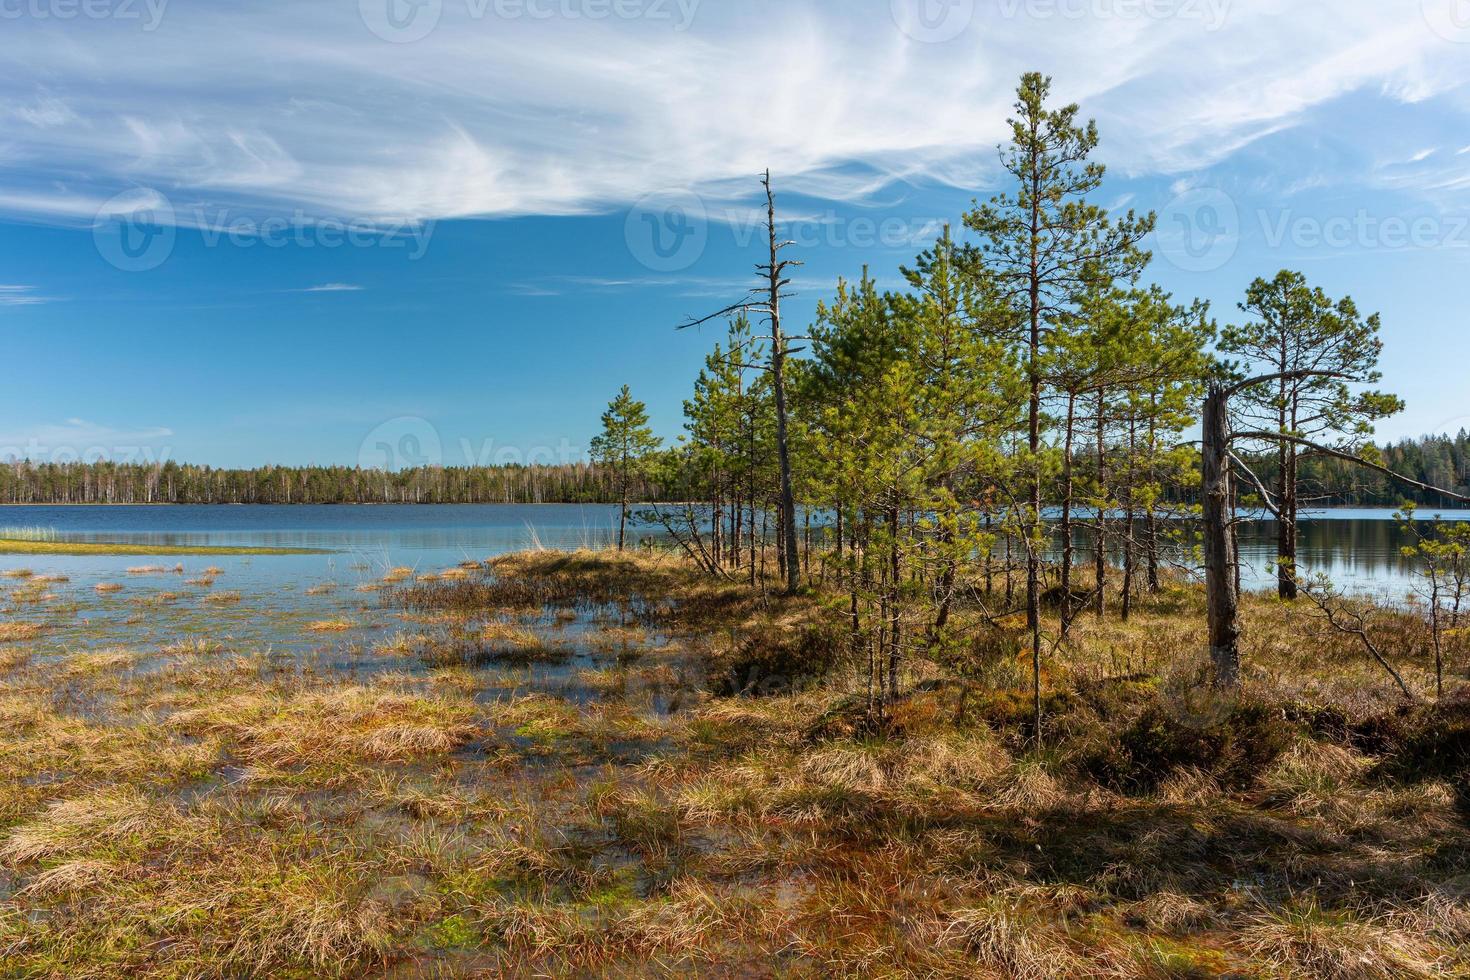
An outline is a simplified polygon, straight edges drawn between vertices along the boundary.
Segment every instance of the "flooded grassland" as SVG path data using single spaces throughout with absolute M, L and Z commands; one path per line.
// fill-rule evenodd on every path
M 964 671 L 917 665 L 883 724 L 868 721 L 835 596 L 783 599 L 703 577 L 671 555 L 538 552 L 432 570 L 381 569 L 353 585 L 334 580 L 279 590 L 236 585 L 206 558 L 134 565 L 108 582 L 73 583 L 6 562 L 0 592 L 0 960 L 13 975 L 417 975 L 578 974 L 1060 976 L 1433 976 L 1470 971 L 1470 861 L 1466 847 L 1466 701 L 1403 705 L 1349 640 L 1313 633 L 1297 613 L 1260 600 L 1248 608 L 1250 683 L 1240 702 L 1202 703 L 1183 682 L 1197 646 L 1198 596 L 1183 587 L 1147 601 L 1131 623 L 1084 623 L 1078 643 L 1049 666 L 1046 749 L 1032 752 L 1023 665 L 1004 644 L 976 650 Z M 1430 666 L 1405 647 L 1405 676 L 1423 685 Z

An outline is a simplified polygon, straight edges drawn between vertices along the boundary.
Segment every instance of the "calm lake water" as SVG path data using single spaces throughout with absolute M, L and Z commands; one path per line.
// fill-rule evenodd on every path
M 300 555 L 102 556 L 0 555 L 0 574 L 26 568 L 31 578 L 0 580 L 1 617 L 44 625 L 43 650 L 114 645 L 145 647 L 195 637 L 223 640 L 235 648 L 325 655 L 327 665 L 348 666 L 355 662 L 354 653 L 405 627 L 401 617 L 372 589 L 392 569 L 407 568 L 424 575 L 536 545 L 552 548 L 600 547 L 615 539 L 617 509 L 605 506 L 183 506 L 0 506 L 0 528 L 50 528 L 63 540 L 179 545 L 244 546 L 317 549 L 324 553 Z M 38 583 L 45 586 L 44 599 L 4 603 L 6 591 Z M 348 621 L 352 628 L 324 635 L 313 633 L 312 624 L 325 620 Z
M 188 572 L 212 566 L 222 569 L 221 586 L 260 592 L 305 589 L 326 584 L 348 587 L 381 578 L 388 569 L 405 566 L 424 573 L 536 545 L 554 548 L 606 546 L 616 533 L 617 507 L 600 505 L 389 505 L 381 506 L 0 506 L 0 527 L 52 527 L 62 539 L 163 544 L 298 547 L 324 550 L 325 554 L 278 556 L 208 556 L 182 558 Z M 1398 552 L 1406 541 L 1392 520 L 1392 510 L 1341 509 L 1310 514 L 1302 523 L 1300 558 L 1305 569 L 1326 572 L 1343 587 L 1403 595 L 1413 568 Z M 89 587 L 99 581 L 126 581 L 127 568 L 154 562 L 172 565 L 180 559 L 152 559 L 136 556 L 0 556 L 0 569 L 20 567 L 66 576 L 76 585 Z M 1275 527 L 1271 522 L 1257 522 L 1243 528 L 1242 545 L 1249 582 L 1262 588 L 1270 583 Z M 1470 519 L 1470 512 L 1444 512 L 1445 518 Z
M 551 505 L 253 506 L 0 506 L 0 527 L 47 527 L 66 540 L 139 542 L 150 544 L 225 545 L 310 548 L 331 552 L 323 555 L 195 558 L 186 563 L 212 565 L 241 573 L 241 580 L 276 585 L 326 578 L 345 584 L 382 575 L 388 568 L 405 566 L 426 571 L 541 544 L 547 548 L 605 547 L 616 536 L 617 508 L 610 505 Z M 1398 551 L 1407 542 L 1392 520 L 1392 509 L 1344 508 L 1310 513 L 1301 524 L 1301 563 L 1313 571 L 1325 571 L 1342 584 L 1365 588 L 1397 589 L 1407 582 L 1412 566 Z M 139 557 L 0 556 L 0 562 L 87 578 L 113 576 L 142 561 Z M 1256 581 L 1269 581 L 1266 570 L 1274 556 L 1275 524 L 1266 521 L 1249 523 L 1242 531 L 1242 551 Z M 1445 519 L 1470 519 L 1470 511 L 1444 511 Z

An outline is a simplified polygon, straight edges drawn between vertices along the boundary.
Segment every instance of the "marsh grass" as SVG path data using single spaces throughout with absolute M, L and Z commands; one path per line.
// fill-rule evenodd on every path
M 0 643 L 6 643 L 21 642 L 34 639 L 42 634 L 45 629 L 44 624 L 25 622 L 3 621 L 0 625 Z
M 995 667 L 959 678 L 919 658 L 882 726 L 862 722 L 860 688 L 837 656 L 806 685 L 743 691 L 721 683 L 729 666 L 820 651 L 831 610 L 819 594 L 784 602 L 707 580 L 669 556 L 538 553 L 389 588 L 372 603 L 407 606 L 404 620 L 338 604 L 388 626 L 289 654 L 240 645 L 232 625 L 278 614 L 255 597 L 149 607 L 135 635 L 124 627 L 75 649 L 39 629 L 0 648 L 0 951 L 14 975 L 359 976 L 368 974 L 1343 977 L 1464 975 L 1470 971 L 1470 870 L 1457 741 L 1470 717 L 1459 701 L 1407 706 L 1352 644 L 1314 630 L 1298 611 L 1256 598 L 1246 603 L 1248 684 L 1240 701 L 1204 698 L 1197 689 L 1199 605 L 1188 589 L 1141 601 L 1130 623 L 1079 621 L 1075 639 L 1048 664 L 1046 750 L 1032 752 L 1024 684 Z M 1431 678 L 1410 622 L 1385 618 L 1407 678 L 1421 686 Z M 347 614 L 335 619 L 285 618 L 291 629 L 356 630 Z
M 353 630 L 359 625 L 356 621 L 345 618 L 330 619 L 314 621 L 307 624 L 306 628 L 308 632 L 321 634 L 326 633 L 343 633 Z

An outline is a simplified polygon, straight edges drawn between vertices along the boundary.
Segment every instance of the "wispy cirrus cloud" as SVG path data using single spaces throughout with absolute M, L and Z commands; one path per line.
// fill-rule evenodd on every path
M 158 462 L 167 458 L 171 450 L 165 443 L 175 435 L 174 430 L 164 426 L 119 426 L 77 418 L 70 418 L 60 422 L 47 422 L 0 432 L 0 459 L 29 459 L 35 462 L 62 462 L 101 460 Z
M 355 284 L 336 282 L 331 282 L 307 287 L 297 291 L 308 293 L 324 293 L 355 292 L 362 291 L 364 287 Z
M 1275 134 L 1310 125 L 1358 153 L 1336 180 L 1373 182 L 1382 135 L 1331 107 L 1361 92 L 1411 108 L 1439 138 L 1393 180 L 1455 186 L 1436 162 L 1459 146 L 1470 109 L 1470 47 L 1437 34 L 1415 4 L 1338 0 L 1331 8 L 1260 0 L 1191 0 L 1174 4 L 957 2 L 949 8 L 974 13 L 944 43 L 926 43 L 899 27 L 893 11 L 911 0 L 859 0 L 842 4 L 777 0 L 679 5 L 689 18 L 589 17 L 577 3 L 541 4 L 553 17 L 496 16 L 514 5 L 428 0 L 438 26 L 413 43 L 389 43 L 369 30 L 360 11 L 395 0 L 335 0 L 319 4 L 265 0 L 247 5 L 175 5 L 153 31 L 121 23 L 22 19 L 8 23 L 0 86 L 0 210 L 64 220 L 88 213 L 124 187 L 153 186 L 187 213 L 190 205 L 388 219 L 581 213 L 625 205 L 652 191 L 692 190 L 722 203 L 743 194 L 753 173 L 772 165 L 787 189 L 831 200 L 864 200 L 885 193 L 896 180 L 928 180 L 980 187 L 992 174 L 1017 74 L 1036 67 L 1056 75 L 1059 97 L 1082 101 L 1105 129 L 1104 157 L 1130 175 L 1173 175 L 1212 166 Z
M 37 293 L 35 286 L 12 284 L 0 284 L 0 307 L 13 306 L 32 306 L 52 302 L 53 298 Z

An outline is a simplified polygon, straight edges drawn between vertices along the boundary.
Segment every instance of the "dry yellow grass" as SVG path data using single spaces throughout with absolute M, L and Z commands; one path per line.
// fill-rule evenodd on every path
M 0 621 L 0 642 L 17 642 L 35 639 L 44 631 L 45 627 L 40 624 L 24 622 Z
M 193 637 L 178 640 L 165 644 L 159 648 L 160 654 L 167 656 L 181 656 L 185 657 L 208 656 L 216 656 L 224 653 L 227 648 L 220 641 L 205 637 Z
M 1162 740 L 1176 715 L 1135 726 L 1145 710 L 1203 710 L 1184 695 L 1199 613 L 1188 595 L 1142 600 L 1131 624 L 1080 622 L 1075 642 L 1048 663 L 1048 749 L 1035 754 L 1025 738 L 1029 699 L 1008 658 L 966 684 L 915 658 L 906 695 L 879 725 L 862 720 L 863 688 L 843 666 L 812 687 L 719 697 L 706 670 L 736 649 L 765 649 L 825 611 L 815 600 L 752 599 L 738 587 L 705 582 L 669 558 L 538 555 L 497 563 L 517 577 L 486 606 L 419 609 L 413 628 L 384 622 L 303 653 L 249 649 L 232 630 L 271 607 L 218 610 L 192 602 L 148 610 L 133 645 L 56 651 L 43 642 L 0 655 L 0 940 L 6 972 L 22 976 L 356 976 L 386 973 L 537 975 L 1151 976 L 1425 976 L 1470 974 L 1470 901 L 1460 885 L 1468 837 L 1451 778 L 1397 775 L 1387 751 L 1288 716 L 1328 706 L 1354 724 L 1398 706 L 1351 647 L 1317 639 L 1305 650 L 1296 614 L 1251 601 L 1250 698 L 1268 697 L 1291 740 L 1241 782 L 1189 755 L 1138 786 L 1109 781 L 1126 748 L 1186 752 L 1227 730 L 1209 711 L 1189 715 L 1182 746 Z M 618 640 L 564 671 L 420 662 L 423 651 L 452 639 L 538 650 L 548 629 L 539 594 L 584 610 L 636 585 L 680 605 L 666 614 L 626 607 L 609 619 Z M 488 579 L 441 577 L 431 588 L 484 592 Z
M 345 618 L 332 619 L 316 621 L 309 623 L 306 628 L 308 632 L 317 633 L 341 633 L 357 628 L 358 624 L 353 620 Z
M 542 640 L 535 631 L 501 620 L 493 620 L 484 624 L 480 629 L 480 637 L 488 643 L 515 650 L 528 650 L 542 645 Z

